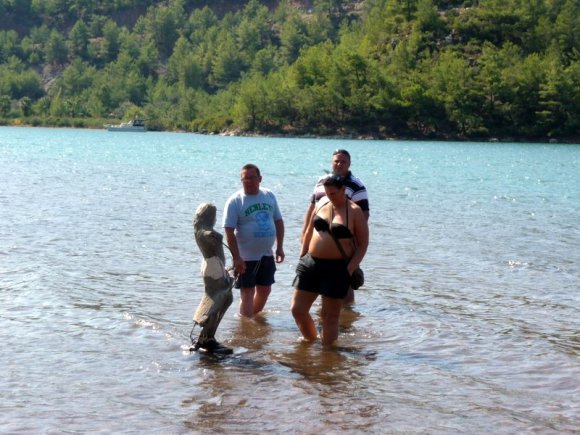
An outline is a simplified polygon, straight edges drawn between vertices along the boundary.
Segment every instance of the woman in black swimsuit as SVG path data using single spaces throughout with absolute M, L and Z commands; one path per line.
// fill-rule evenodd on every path
M 320 294 L 322 298 L 322 308 L 321 313 L 322 331 L 321 338 L 324 345 L 333 345 L 338 337 L 338 321 L 343 302 L 349 288 L 350 276 L 359 265 L 365 255 L 368 244 L 368 228 L 367 221 L 361 209 L 346 197 L 343 177 L 334 175 L 327 178 L 324 183 L 327 200 L 321 200 L 312 216 L 305 233 L 300 254 L 300 260 L 296 270 L 296 277 L 293 284 L 295 288 L 291 308 L 293 316 L 305 340 L 312 341 L 317 338 L 317 328 L 309 312 L 312 305 Z M 344 259 L 336 244 L 335 237 L 341 245 L 349 260 Z

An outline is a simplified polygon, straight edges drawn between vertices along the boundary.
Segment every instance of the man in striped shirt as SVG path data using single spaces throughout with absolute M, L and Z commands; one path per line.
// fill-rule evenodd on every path
M 331 161 L 332 173 L 346 178 L 346 196 L 350 199 L 362 209 L 367 221 L 369 217 L 369 205 L 368 196 L 366 188 L 360 179 L 354 176 L 350 170 L 351 160 L 349 152 L 343 149 L 338 149 L 333 152 Z M 304 218 L 304 222 L 302 230 L 302 237 L 314 212 L 316 203 L 320 200 L 325 197 L 324 181 L 327 177 L 325 176 L 318 180 L 311 197 L 311 201 Z M 354 301 L 354 291 L 350 288 L 344 302 L 346 304 L 352 304 Z

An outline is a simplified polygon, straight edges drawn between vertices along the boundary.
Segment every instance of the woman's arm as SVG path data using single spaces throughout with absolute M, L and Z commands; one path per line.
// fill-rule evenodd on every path
M 369 238 L 369 231 L 367 219 L 360 207 L 356 206 L 352 208 L 354 219 L 354 231 L 355 249 L 347 268 L 351 275 L 357 267 L 359 267 L 365 255 L 368 248 Z
M 305 225 L 305 231 L 302 236 L 301 244 L 300 257 L 304 256 L 308 251 L 309 245 L 312 237 L 313 229 L 313 223 L 312 223 L 315 215 L 317 215 L 315 213 L 311 213 L 309 220 Z
M 307 230 L 313 214 L 314 213 L 315 205 L 314 203 L 310 203 L 304 217 L 304 221 L 303 226 L 301 232 L 301 241 L 303 240 Z

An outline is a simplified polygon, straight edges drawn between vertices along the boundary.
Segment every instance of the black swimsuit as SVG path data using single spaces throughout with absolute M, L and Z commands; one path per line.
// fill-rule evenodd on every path
M 293 282 L 293 286 L 297 289 L 317 293 L 325 297 L 337 299 L 344 299 L 348 292 L 350 284 L 350 275 L 347 269 L 348 260 L 341 258 L 324 259 L 313 257 L 310 253 L 306 253 L 306 255 L 302 256 L 296 268 L 296 276 Z M 313 219 L 313 225 L 317 232 L 328 232 L 333 235 L 337 239 L 344 239 L 353 238 L 353 234 L 348 227 L 348 207 L 347 210 L 347 225 L 332 223 L 329 225 L 328 221 L 316 214 Z M 333 208 L 330 217 L 330 223 L 333 219 Z
M 348 239 L 353 237 L 352 233 L 348 227 L 348 208 L 346 214 L 347 222 L 347 226 L 341 224 L 333 223 L 331 225 L 331 230 L 333 235 L 338 239 Z M 321 217 L 317 215 L 314 217 L 313 224 L 314 228 L 319 232 L 329 232 L 329 226 L 328 221 Z M 331 221 L 333 218 L 333 212 L 331 215 Z

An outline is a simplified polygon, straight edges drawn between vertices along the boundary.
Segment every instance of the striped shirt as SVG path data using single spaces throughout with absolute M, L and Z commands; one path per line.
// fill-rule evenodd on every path
M 346 177 L 346 181 L 345 185 L 347 197 L 355 203 L 364 211 L 369 212 L 369 202 L 366 188 L 360 179 L 356 177 L 349 171 Z M 311 203 L 314 204 L 326 196 L 323 183 L 328 176 L 324 176 L 319 179 L 311 196 Z

